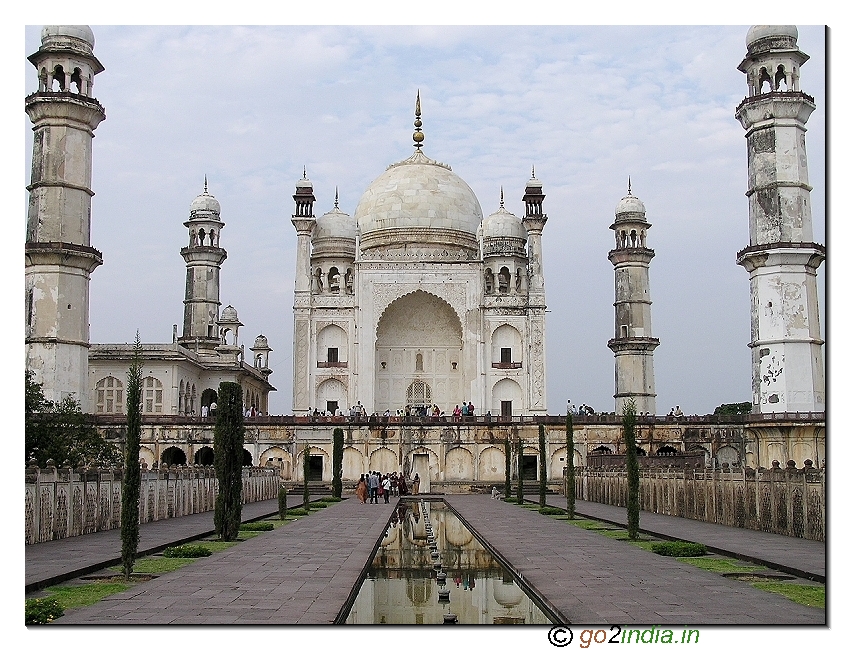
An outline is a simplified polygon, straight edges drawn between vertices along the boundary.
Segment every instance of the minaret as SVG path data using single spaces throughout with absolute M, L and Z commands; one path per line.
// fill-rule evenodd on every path
M 226 224 L 220 220 L 220 202 L 208 192 L 207 181 L 205 176 L 203 193 L 193 200 L 190 207 L 190 217 L 183 225 L 188 228 L 189 244 L 180 251 L 186 263 L 186 283 L 184 305 L 183 335 L 177 341 L 183 346 L 204 353 L 212 353 L 220 343 L 219 327 L 220 287 L 221 266 L 228 254 L 220 245 L 221 230 Z
M 311 254 L 310 247 L 311 236 L 316 224 L 316 220 L 313 214 L 313 204 L 315 200 L 312 183 L 307 177 L 305 168 L 303 178 L 296 183 L 296 192 L 293 196 L 295 203 L 295 212 L 292 216 L 291 221 L 296 230 L 298 239 L 297 246 L 294 303 L 293 370 L 293 414 L 304 415 L 310 411 L 309 371 L 311 283 L 310 258 Z
M 797 29 L 793 26 L 760 26 L 752 26 L 747 35 L 747 55 L 737 68 L 747 75 L 749 95 L 737 108 L 736 117 L 746 130 L 749 174 L 749 245 L 738 253 L 737 262 L 750 274 L 752 375 L 753 411 L 757 413 L 776 412 L 821 412 L 825 410 L 825 390 L 816 278 L 816 270 L 825 258 L 825 246 L 813 242 L 812 222 L 805 139 L 805 124 L 815 108 L 814 99 L 800 91 L 800 67 L 810 58 L 797 47 Z
M 615 232 L 615 248 L 609 252 L 608 257 L 615 269 L 615 336 L 607 342 L 615 357 L 615 413 L 622 414 L 624 405 L 631 398 L 635 399 L 637 413 L 656 414 L 656 399 L 653 356 L 654 349 L 660 344 L 657 338 L 652 337 L 651 322 L 651 300 L 649 286 L 649 265 L 656 252 L 646 246 L 646 232 L 652 226 L 646 220 L 644 203 L 631 194 L 631 184 L 629 180 L 628 194 L 619 201 L 615 211 L 615 222 L 609 227 Z
M 526 208 L 522 221 L 528 235 L 528 312 L 529 320 L 530 398 L 529 415 L 546 414 L 546 401 L 545 382 L 546 370 L 545 347 L 545 313 L 546 309 L 543 268 L 542 231 L 548 219 L 543 210 L 544 195 L 541 181 L 536 178 L 532 167 L 532 177 L 527 182 L 523 198 Z
M 92 148 L 93 132 L 106 115 L 103 107 L 92 95 L 93 77 L 105 69 L 93 54 L 94 36 L 89 26 L 46 26 L 41 33 L 42 46 L 27 59 L 38 69 L 39 89 L 26 98 L 25 109 L 33 124 L 34 137 L 25 251 L 26 325 L 26 367 L 43 386 L 44 395 L 52 401 L 72 395 L 86 412 L 88 403 L 89 293 L 90 273 L 102 263 L 101 253 L 90 245 Z

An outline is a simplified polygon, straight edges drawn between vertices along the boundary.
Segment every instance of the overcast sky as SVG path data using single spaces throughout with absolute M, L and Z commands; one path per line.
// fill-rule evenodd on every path
M 292 309 L 296 237 L 291 222 L 294 186 L 305 164 L 317 198 L 315 214 L 331 210 L 337 185 L 341 210 L 352 214 L 363 191 L 390 164 L 410 155 L 415 94 L 421 90 L 426 155 L 449 165 L 475 192 L 486 216 L 498 208 L 500 187 L 504 187 L 506 208 L 521 216 L 523 188 L 533 165 L 545 191 L 544 263 L 547 298 L 547 399 L 550 413 L 564 412 L 567 399 L 603 410 L 613 410 L 614 362 L 606 341 L 613 336 L 613 270 L 606 253 L 613 247 L 612 214 L 631 177 L 632 192 L 645 202 L 649 222 L 648 245 L 657 252 L 650 269 L 653 333 L 661 342 L 655 353 L 658 412 L 663 414 L 678 403 L 688 413 L 708 413 L 719 403 L 750 400 L 749 293 L 747 272 L 735 264 L 736 252 L 748 244 L 747 175 L 744 131 L 733 115 L 746 93 L 745 76 L 735 68 L 746 55 L 746 26 L 497 27 L 95 27 L 95 53 L 107 70 L 95 78 L 94 93 L 107 112 L 94 140 L 92 242 L 105 258 L 91 280 L 91 340 L 95 343 L 130 342 L 138 328 L 145 343 L 170 342 L 172 323 L 182 324 L 185 266 L 179 251 L 185 244 L 189 202 L 203 189 L 204 173 L 222 208 L 222 244 L 229 254 L 222 271 L 221 301 L 237 308 L 246 347 L 262 332 L 273 347 L 271 413 L 291 412 Z M 819 105 L 809 121 L 807 139 L 815 241 L 825 242 L 824 27 L 799 26 L 799 47 L 812 57 L 802 69 L 801 88 Z M 38 87 L 35 71 L 23 56 L 39 48 L 41 25 L 28 26 L 19 64 L 25 68 L 27 94 Z M 27 135 L 24 169 L 28 178 L 31 155 L 31 124 L 22 111 L 18 118 Z

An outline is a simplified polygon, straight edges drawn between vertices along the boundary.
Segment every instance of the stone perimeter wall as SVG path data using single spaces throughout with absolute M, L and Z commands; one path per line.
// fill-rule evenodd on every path
M 674 467 L 666 469 L 640 469 L 640 507 L 645 511 L 820 541 L 824 541 L 826 520 L 825 496 L 826 482 L 825 469 L 812 468 L 808 462 L 805 469 L 797 469 L 793 461 L 789 461 L 785 469 L 780 468 L 778 462 L 773 462 L 773 468 L 756 470 L 751 469 L 697 470 Z M 575 467 L 576 499 L 624 507 L 627 501 L 627 476 L 625 468 L 594 469 L 586 467 Z
M 26 545 L 112 529 L 120 528 L 121 510 L 122 469 L 101 469 L 97 468 L 76 470 L 69 468 L 40 470 L 36 465 L 26 469 L 25 492 L 25 531 Z M 158 470 L 142 470 L 140 491 L 139 518 L 142 523 L 214 510 L 218 486 L 214 467 L 171 467 Z M 276 498 L 280 481 L 276 469 L 242 468 L 242 504 Z

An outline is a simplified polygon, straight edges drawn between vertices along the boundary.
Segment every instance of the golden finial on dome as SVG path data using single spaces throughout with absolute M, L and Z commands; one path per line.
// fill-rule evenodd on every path
M 631 195 L 631 185 L 630 174 L 628 177 L 628 195 Z
M 417 92 L 415 115 L 416 118 L 414 122 L 415 130 L 413 136 L 414 143 L 415 148 L 420 149 L 425 138 L 421 128 L 422 125 L 421 116 L 420 95 L 418 89 Z
M 504 196 L 503 187 L 504 186 L 500 187 L 500 208 L 503 209 L 504 207 Z
M 208 193 L 208 185 L 207 180 L 207 176 L 205 173 L 204 180 L 204 192 L 205 194 Z
M 337 186 L 335 190 L 335 195 L 334 206 L 337 210 L 339 206 L 338 186 Z

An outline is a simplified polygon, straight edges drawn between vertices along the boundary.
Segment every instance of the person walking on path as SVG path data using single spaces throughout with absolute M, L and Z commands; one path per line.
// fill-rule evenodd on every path
M 391 481 L 389 475 L 385 475 L 382 485 L 383 491 L 384 501 L 385 505 L 389 503 L 389 498 L 391 494 L 391 485 L 392 487 Z
M 370 475 L 369 479 L 370 493 L 370 504 L 378 504 L 378 489 L 380 482 L 377 472 L 373 471 Z
M 365 504 L 367 495 L 367 490 L 365 477 L 362 473 L 360 479 L 356 487 L 355 492 L 358 498 L 362 504 Z

